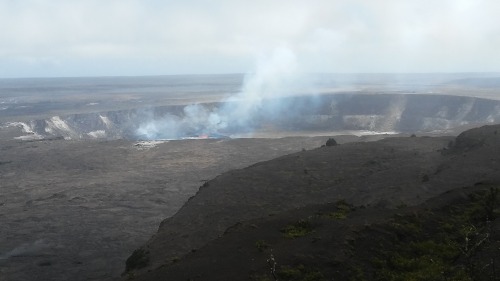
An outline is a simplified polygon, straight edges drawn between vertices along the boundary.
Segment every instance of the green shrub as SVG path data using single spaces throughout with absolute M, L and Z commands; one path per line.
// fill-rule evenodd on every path
M 270 246 L 263 240 L 259 240 L 255 242 L 255 247 L 259 250 L 257 251 L 262 252 Z
M 322 281 L 326 280 L 323 274 L 319 271 L 315 269 L 308 268 L 303 265 L 299 265 L 294 267 L 288 266 L 282 266 L 277 272 L 278 281 L 279 280 L 302 281 Z
M 363 270 L 360 266 L 354 265 L 356 266 L 351 266 L 349 270 L 349 281 L 366 281 L 365 274 Z
M 333 219 L 345 219 L 350 212 L 354 209 L 352 205 L 351 205 L 344 201 L 346 200 L 340 200 L 335 203 L 336 207 L 336 211 L 326 214 L 327 217 Z
M 482 273 L 484 269 L 492 271 L 488 268 L 490 261 L 477 255 L 489 242 L 489 221 L 495 219 L 499 204 L 498 195 L 498 188 L 492 188 L 480 191 L 469 194 L 468 201 L 446 207 L 445 213 L 437 214 L 427 211 L 410 215 L 396 215 L 389 230 L 396 235 L 391 240 L 395 248 L 378 251 L 377 258 L 373 259 L 371 263 L 375 268 L 375 280 L 451 280 L 460 281 L 485 280 L 480 274 L 494 276 L 495 272 Z
M 295 223 L 286 226 L 280 231 L 283 232 L 285 237 L 290 239 L 294 239 L 300 237 L 302 237 L 312 232 L 313 228 L 310 222 L 306 220 L 300 220 Z
M 291 267 L 290 267 L 284 266 L 286 267 L 282 267 L 278 272 L 277 275 L 279 278 L 280 279 L 287 280 L 291 280 L 299 278 L 302 274 L 301 269 L 303 270 L 303 268 L 303 266 L 295 267 L 297 268 Z M 302 267 L 302 268 L 300 268 L 298 267 Z

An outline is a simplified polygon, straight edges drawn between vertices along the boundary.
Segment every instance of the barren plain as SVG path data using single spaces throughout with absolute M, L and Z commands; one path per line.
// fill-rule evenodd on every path
M 313 101 L 300 95 L 287 100 L 300 115 L 283 115 L 278 119 L 256 119 L 263 122 L 256 131 L 213 135 L 201 140 L 198 132 L 178 140 L 132 138 L 141 116 L 136 109 L 158 107 L 153 116 L 173 110 L 182 113 L 183 106 L 194 103 L 209 104 L 211 108 L 241 87 L 241 76 L 128 78 L 85 79 L 53 80 L 0 81 L 0 225 L 0 280 L 114 280 L 124 272 L 127 258 L 137 249 L 149 249 L 152 258 L 146 266 L 130 270 L 123 278 L 147 278 L 140 275 L 180 259 L 180 267 L 190 268 L 188 253 L 212 242 L 234 224 L 307 206 L 345 199 L 351 204 L 392 206 L 400 204 L 418 204 L 446 190 L 496 178 L 497 157 L 489 150 L 471 162 L 465 161 L 467 152 L 458 152 L 452 156 L 443 156 L 457 135 L 467 129 L 499 122 L 498 81 L 486 75 L 469 79 L 464 75 L 406 77 L 388 81 L 383 75 L 362 77 L 355 83 L 340 82 L 324 85 Z M 332 135 L 340 146 L 321 148 Z M 154 278 L 164 278 L 166 273 L 154 271 Z M 316 112 L 302 104 L 319 105 Z M 177 276 L 186 277 L 186 272 L 180 271 Z

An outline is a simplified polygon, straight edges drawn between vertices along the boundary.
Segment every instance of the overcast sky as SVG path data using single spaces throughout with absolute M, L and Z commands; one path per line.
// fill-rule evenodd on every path
M 290 50 L 294 55 L 299 68 L 307 72 L 487 72 L 500 71 L 500 1 L 496 0 L 286 0 L 254 0 L 250 1 L 224 0 L 183 0 L 176 1 L 154 0 L 0 0 L 0 77 L 83 76 L 148 75 L 205 73 L 244 73 L 253 70 L 257 58 L 267 56 L 278 48 Z

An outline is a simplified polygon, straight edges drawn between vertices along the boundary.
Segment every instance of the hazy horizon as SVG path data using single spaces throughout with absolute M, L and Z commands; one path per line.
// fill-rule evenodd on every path
M 332 78 L 344 76 L 361 77 L 377 76 L 386 77 L 422 76 L 460 76 L 463 78 L 473 78 L 477 77 L 486 78 L 500 78 L 500 71 L 482 72 L 476 72 L 458 71 L 456 72 L 378 72 L 317 72 L 319 73 L 311 72 L 302 73 L 303 76 L 331 76 Z M 107 75 L 85 76 L 37 76 L 15 77 L 0 77 L 0 81 L 15 80 L 31 80 L 74 79 L 107 79 L 136 78 L 150 78 L 173 77 L 194 77 L 223 76 L 239 76 L 244 77 L 255 73 L 255 71 L 250 72 L 228 73 L 188 73 L 166 74 L 150 74 L 128 75 Z
M 350 1 L 346 0 L 282 1 L 255 1 L 249 2 L 221 0 L 210 2 L 195 0 L 178 2 L 153 0 L 149 1 L 128 0 L 118 1 L 38 0 L 12 1 L 0 0 L 0 24 L 9 28 L 2 30 L 0 38 L 0 78 L 57 77 L 106 77 L 129 76 L 244 74 L 254 72 L 263 61 L 271 60 L 283 50 L 294 60 L 291 66 L 301 72 L 310 73 L 483 73 L 499 72 L 500 20 L 495 14 L 500 8 L 500 2 L 489 0 L 398 1 L 394 0 L 371 1 L 367 0 Z

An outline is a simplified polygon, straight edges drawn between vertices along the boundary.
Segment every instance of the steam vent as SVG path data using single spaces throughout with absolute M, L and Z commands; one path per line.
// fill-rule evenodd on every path
M 223 109 L 232 107 L 231 102 L 198 104 L 190 107 L 177 105 L 173 106 L 162 106 L 145 109 L 140 108 L 92 113 L 75 114 L 63 116 L 54 116 L 44 119 L 7 123 L 23 130 L 25 138 L 105 139 L 166 139 L 235 137 L 239 135 L 265 131 L 283 132 L 306 131 L 322 132 L 351 131 L 386 133 L 441 133 L 461 127 L 500 121 L 500 101 L 471 97 L 440 95 L 410 94 L 339 94 L 314 96 L 296 96 L 261 100 L 258 106 L 251 109 L 251 116 L 246 118 L 243 122 Z

